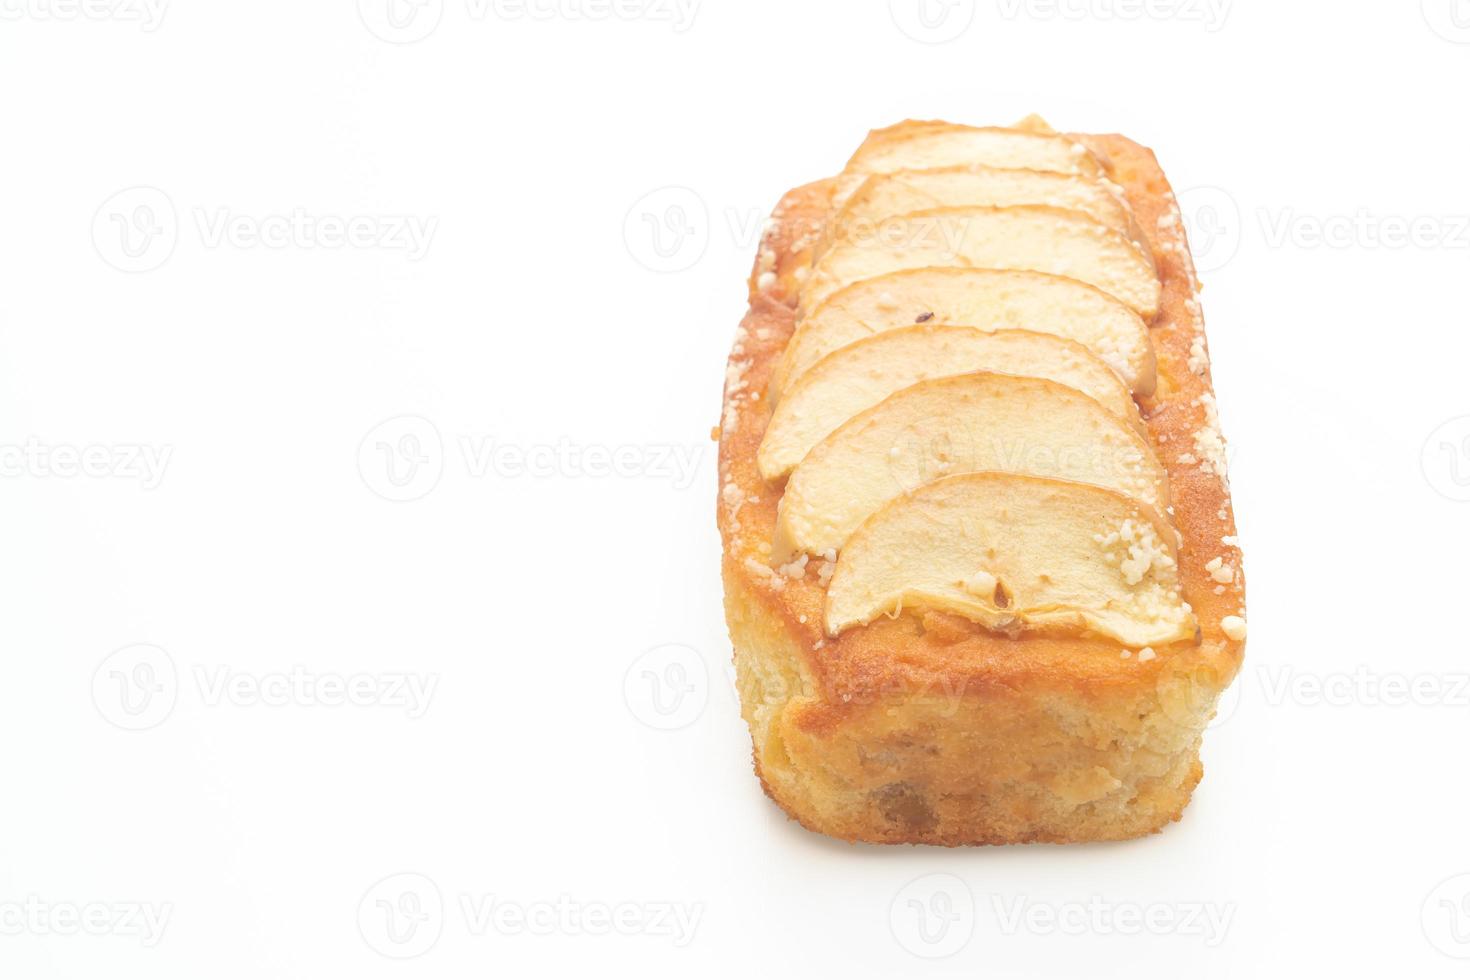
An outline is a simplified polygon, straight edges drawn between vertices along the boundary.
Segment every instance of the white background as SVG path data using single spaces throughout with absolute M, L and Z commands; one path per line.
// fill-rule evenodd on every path
M 0 607 L 3 611 L 0 975 L 10 977 L 885 976 L 1465 976 L 1470 939 L 1465 610 L 1470 519 L 1465 91 L 1470 90 L 1470 3 L 1237 3 L 931 1 L 927 28 L 910 0 L 801 4 L 761 0 L 553 9 L 432 0 L 390 23 L 384 0 L 173 2 L 140 22 L 141 1 L 3 0 L 1 27 Z M 1251 593 L 1249 659 L 1205 746 L 1206 777 L 1183 821 L 1153 839 L 1105 846 L 944 850 L 850 846 L 802 832 L 759 793 L 735 702 L 719 596 L 714 449 L 708 438 L 761 220 L 786 187 L 836 171 L 868 128 L 915 116 L 1001 124 L 1034 110 L 1068 129 L 1123 132 L 1155 148 L 1182 198 L 1207 288 L 1203 298 Z

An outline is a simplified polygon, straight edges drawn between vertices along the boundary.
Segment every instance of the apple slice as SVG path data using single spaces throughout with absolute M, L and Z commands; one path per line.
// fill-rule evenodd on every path
M 1032 113 L 1012 124 L 1010 128 L 1026 131 L 1053 135 L 1058 132 L 1045 118 L 1038 114 Z
M 879 174 L 868 177 L 829 221 L 814 255 L 817 259 L 834 241 L 853 236 L 873 238 L 880 233 L 883 222 L 893 216 L 946 207 L 1046 205 L 1080 212 L 1140 243 L 1143 238 L 1120 191 L 1107 182 L 1075 175 L 1035 170 L 1007 169 L 978 166 L 964 166 L 940 169 Z
M 922 381 L 902 390 L 847 421 L 811 450 L 791 474 L 779 505 L 773 553 L 783 562 L 802 552 L 818 555 L 840 548 L 862 521 L 896 496 L 947 475 L 986 470 L 1031 474 L 1107 486 L 1162 511 L 1168 503 L 1166 475 L 1145 439 L 1124 420 L 1081 392 L 1051 380 L 982 372 Z
M 1035 272 L 945 268 L 926 268 L 902 271 L 859 281 L 831 295 L 802 319 L 774 371 L 768 393 L 774 402 L 805 372 L 833 351 L 868 336 L 921 322 L 967 325 L 986 330 L 1021 328 L 1081 342 L 1117 372 L 1136 394 L 1147 396 L 1155 390 L 1155 357 L 1146 324 L 1126 306 L 1096 288 L 1070 279 Z
M 811 310 L 836 291 L 856 281 L 899 270 L 933 266 L 1030 270 L 1060 275 L 1086 282 L 1117 298 L 1147 320 L 1158 312 L 1161 286 L 1150 254 L 1117 232 L 1078 212 L 1042 206 L 944 208 L 888 218 L 875 237 L 849 237 L 834 244 L 813 266 L 801 293 L 800 310 Z
M 885 129 L 872 131 L 848 162 L 844 171 L 860 173 L 889 173 L 901 170 L 915 170 L 967 165 L 1030 169 L 1095 176 L 1103 173 L 1103 166 L 1088 149 L 1076 141 L 1060 135 L 997 127 L 971 127 L 948 123 L 907 121 Z
M 829 636 L 911 605 L 951 612 L 1006 633 L 1040 630 L 1094 631 L 1133 648 L 1193 639 L 1196 632 L 1195 616 L 1181 597 L 1171 531 L 1151 509 L 1128 497 L 1100 487 L 1014 474 L 989 472 L 959 475 L 938 481 L 896 499 L 872 516 L 850 537 L 836 564 L 826 597 L 825 624 Z
M 844 422 L 900 390 L 927 379 L 983 371 L 1050 379 L 1086 394 L 1139 430 L 1143 425 L 1128 389 L 1113 371 L 1081 344 L 1054 336 L 1022 330 L 983 331 L 972 327 L 923 324 L 876 334 L 833 352 L 799 378 L 775 409 L 756 456 L 764 479 L 779 480 L 797 466 L 812 448 Z

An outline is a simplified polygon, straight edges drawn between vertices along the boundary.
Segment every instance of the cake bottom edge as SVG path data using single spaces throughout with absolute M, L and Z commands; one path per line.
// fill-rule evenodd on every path
M 792 818 L 812 832 L 852 842 L 953 846 L 1118 841 L 1152 835 L 1180 818 L 1203 774 L 1198 751 L 1221 689 L 1182 669 L 1178 683 L 1115 684 L 1086 690 L 1039 675 L 1031 682 L 994 685 L 956 695 L 922 691 L 886 690 L 866 704 L 829 696 L 811 676 L 806 652 L 769 601 L 726 568 L 726 606 L 743 716 L 751 732 L 755 773 L 768 796 Z

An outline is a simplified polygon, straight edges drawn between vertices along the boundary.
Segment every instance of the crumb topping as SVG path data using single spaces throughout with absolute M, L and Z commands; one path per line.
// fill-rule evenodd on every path
M 1208 368 L 1209 364 L 1208 356 L 1205 348 L 1203 336 L 1197 336 L 1192 340 L 1187 362 L 1188 367 L 1194 374 L 1203 376 Z
M 805 554 L 801 555 L 776 569 L 776 574 L 789 579 L 799 579 L 804 578 L 809 556 Z
M 1205 568 L 1210 574 L 1213 580 L 1222 584 L 1229 584 L 1234 581 L 1235 573 L 1234 567 L 1223 558 L 1217 556 L 1207 563 Z
M 1205 420 L 1193 435 L 1196 452 L 1200 459 L 1200 468 L 1202 472 L 1218 474 L 1223 482 L 1227 480 L 1226 450 L 1224 439 L 1220 431 L 1217 404 L 1213 395 L 1203 394 L 1194 403 L 1204 408 Z
M 1110 561 L 1118 568 L 1126 584 L 1133 586 L 1139 584 L 1154 568 L 1167 569 L 1174 567 L 1175 562 L 1151 525 L 1137 525 L 1131 520 L 1125 520 L 1117 532 L 1094 535 L 1094 541 L 1101 545 Z M 1121 544 L 1121 549 L 1114 547 Z

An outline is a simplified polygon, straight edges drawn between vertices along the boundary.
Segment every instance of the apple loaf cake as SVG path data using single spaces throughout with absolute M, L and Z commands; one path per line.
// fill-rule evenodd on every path
M 1202 774 L 1198 750 L 1219 696 L 1239 670 L 1245 641 L 1244 587 L 1195 275 L 1177 203 L 1151 151 L 1122 137 L 1060 134 L 1035 117 L 1006 129 L 911 121 L 870 133 L 839 175 L 794 189 L 779 202 L 763 235 L 727 372 L 720 428 L 719 510 L 726 609 L 744 718 L 753 738 L 755 770 L 769 797 L 808 829 L 852 841 L 949 845 L 1114 840 L 1146 835 L 1179 818 Z

